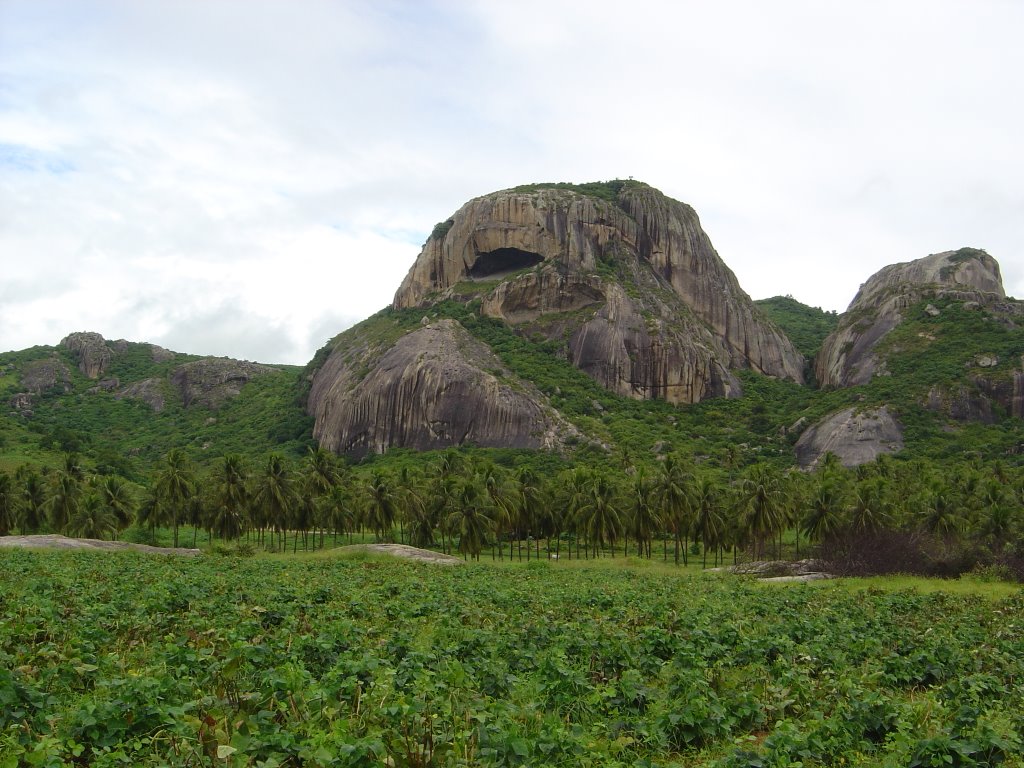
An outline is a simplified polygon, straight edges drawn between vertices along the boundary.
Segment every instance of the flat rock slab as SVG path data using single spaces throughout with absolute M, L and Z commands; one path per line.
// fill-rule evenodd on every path
M 759 579 L 760 581 L 781 583 L 788 582 L 805 582 L 829 579 L 834 578 L 832 574 L 821 572 L 815 573 L 808 573 L 800 575 L 771 577 Z
M 201 550 L 190 548 L 165 548 L 127 542 L 90 539 L 71 538 L 55 534 L 40 535 L 8 536 L 0 537 L 0 547 L 63 549 L 116 551 L 135 551 L 153 554 L 169 554 L 187 556 L 196 556 L 201 554 Z
M 380 543 L 382 544 L 360 544 L 348 546 L 340 549 L 351 551 L 365 551 L 386 554 L 396 557 L 418 561 L 444 565 L 459 565 L 462 561 L 453 556 L 406 545 Z

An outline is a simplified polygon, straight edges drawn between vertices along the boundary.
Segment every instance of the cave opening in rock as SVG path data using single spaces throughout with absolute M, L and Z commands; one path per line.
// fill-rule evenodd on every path
M 539 254 L 511 247 L 506 247 L 479 254 L 475 262 L 469 272 L 469 276 L 474 279 L 492 278 L 530 267 L 540 263 L 545 259 Z

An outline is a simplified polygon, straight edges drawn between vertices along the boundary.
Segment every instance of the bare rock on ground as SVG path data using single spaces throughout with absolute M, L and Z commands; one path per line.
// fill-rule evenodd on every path
M 454 556 L 401 544 L 391 544 L 381 543 L 379 544 L 359 544 L 341 548 L 350 551 L 362 551 L 386 554 L 400 558 L 442 565 L 456 565 L 462 562 Z
M 201 550 L 189 548 L 165 548 L 127 542 L 90 539 L 72 538 L 56 534 L 5 536 L 0 538 L 0 547 L 57 549 L 68 550 L 132 551 L 154 554 L 169 554 L 185 556 L 196 556 L 201 554 Z

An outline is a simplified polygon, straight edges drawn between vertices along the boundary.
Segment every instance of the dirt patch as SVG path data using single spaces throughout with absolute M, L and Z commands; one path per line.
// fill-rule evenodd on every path
M 116 551 L 130 550 L 153 554 L 170 554 L 188 556 L 196 556 L 201 554 L 201 550 L 189 548 L 165 548 L 127 542 L 72 538 L 54 534 L 40 535 L 8 536 L 0 537 L 0 547 L 63 549 Z
M 342 550 L 355 551 L 363 551 L 386 554 L 396 557 L 443 565 L 455 565 L 461 562 L 458 558 L 445 554 L 401 544 L 359 544 L 341 548 Z

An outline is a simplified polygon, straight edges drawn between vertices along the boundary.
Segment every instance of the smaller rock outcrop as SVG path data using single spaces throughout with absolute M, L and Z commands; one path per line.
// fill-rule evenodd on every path
M 995 259 L 981 249 L 963 248 L 958 250 L 933 254 L 919 260 L 886 266 L 866 281 L 841 319 L 838 327 L 825 341 L 817 358 L 815 367 L 818 380 L 823 387 L 844 387 L 865 384 L 876 374 L 884 371 L 884 362 L 877 357 L 878 343 L 902 321 L 904 311 L 927 298 L 947 298 L 989 306 L 1005 299 L 999 266 Z M 924 313 L 935 318 L 941 311 L 930 303 Z
M 68 335 L 60 341 L 60 346 L 68 350 L 76 361 L 81 372 L 89 379 L 98 379 L 108 368 L 113 354 L 104 337 L 98 333 L 92 332 L 77 332 Z
M 67 392 L 71 390 L 70 372 L 66 365 L 55 356 L 48 358 L 35 360 L 25 364 L 21 371 L 21 379 L 22 387 L 29 392 L 37 395 L 53 391 Z
M 150 344 L 151 354 L 151 359 L 156 363 L 162 363 L 171 361 L 175 359 L 176 353 L 160 346 Z
M 197 405 L 212 409 L 218 408 L 231 398 L 240 394 L 242 387 L 254 378 L 276 372 L 280 369 L 256 363 L 225 358 L 205 358 L 176 367 L 170 375 L 171 384 L 179 390 L 185 407 Z
M 795 445 L 796 458 L 801 467 L 808 468 L 815 466 L 822 456 L 829 452 L 835 454 L 843 466 L 851 467 L 870 462 L 882 454 L 899 452 L 903 447 L 903 428 L 886 407 L 858 411 L 853 408 L 848 408 L 828 416 L 805 430 Z
M 160 412 L 164 410 L 166 403 L 163 383 L 161 379 L 149 378 L 131 384 L 119 391 L 114 395 L 116 399 L 130 399 L 142 401 L 155 412 Z

